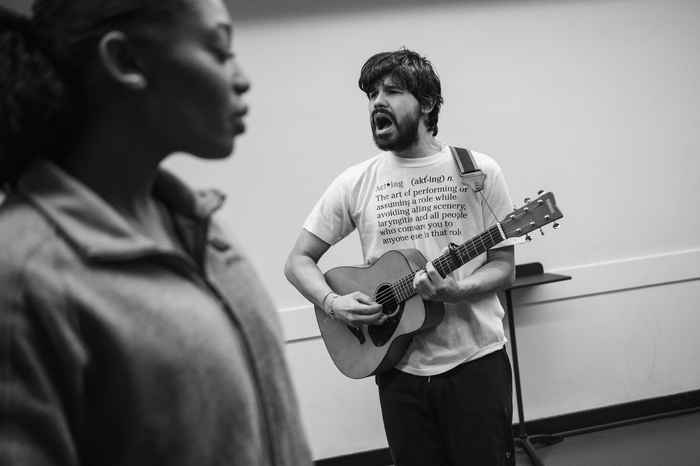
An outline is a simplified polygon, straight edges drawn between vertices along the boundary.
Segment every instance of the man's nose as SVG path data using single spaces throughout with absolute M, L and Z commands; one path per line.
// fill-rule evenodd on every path
M 378 92 L 374 100 L 373 105 L 375 109 L 378 108 L 383 108 L 387 106 L 386 95 L 382 92 Z

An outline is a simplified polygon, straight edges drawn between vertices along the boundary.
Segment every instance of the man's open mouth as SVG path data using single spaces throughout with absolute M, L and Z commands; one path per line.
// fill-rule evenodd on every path
M 393 119 L 390 114 L 384 113 L 376 113 L 373 117 L 374 122 L 377 134 L 382 133 L 389 131 L 394 125 Z

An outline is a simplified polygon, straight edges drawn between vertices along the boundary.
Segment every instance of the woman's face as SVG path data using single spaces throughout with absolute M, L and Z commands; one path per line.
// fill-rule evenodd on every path
M 232 25 L 228 12 L 221 0 L 193 0 L 193 11 L 185 21 L 172 28 L 172 33 L 166 44 L 157 53 L 153 54 L 145 76 L 147 81 L 145 96 L 147 108 L 148 127 L 154 130 L 169 152 L 186 152 L 200 157 L 213 159 L 226 157 L 232 152 L 234 138 L 245 131 L 243 119 L 249 109 L 240 96 L 248 90 L 250 84 L 231 54 Z

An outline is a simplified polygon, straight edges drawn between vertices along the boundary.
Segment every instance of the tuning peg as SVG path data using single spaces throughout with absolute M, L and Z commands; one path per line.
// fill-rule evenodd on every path
M 542 195 L 545 191 L 543 190 L 539 190 L 538 193 L 538 195 Z
M 543 230 L 541 229 L 543 228 L 539 228 L 539 230 L 542 236 L 546 235 L 545 234 Z
M 531 200 L 529 197 L 524 199 L 524 203 L 526 204 L 531 202 Z
M 525 236 L 525 240 L 526 242 L 530 242 L 532 239 L 532 238 L 529 234 Z
M 560 226 L 561 225 L 557 222 L 554 222 L 553 225 L 553 229 L 558 229 Z

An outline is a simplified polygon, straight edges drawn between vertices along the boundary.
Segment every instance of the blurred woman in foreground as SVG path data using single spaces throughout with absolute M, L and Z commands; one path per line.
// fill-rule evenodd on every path
M 0 186 L 7 195 L 0 216 L 0 465 L 310 465 L 311 461 L 284 358 L 276 312 L 247 261 L 211 218 L 224 199 L 217 191 L 195 192 L 159 165 L 170 154 L 181 151 L 203 159 L 222 159 L 232 154 L 234 138 L 243 132 L 247 107 L 241 96 L 250 86 L 231 53 L 232 22 L 222 0 L 36 0 L 31 19 L 0 9 Z

